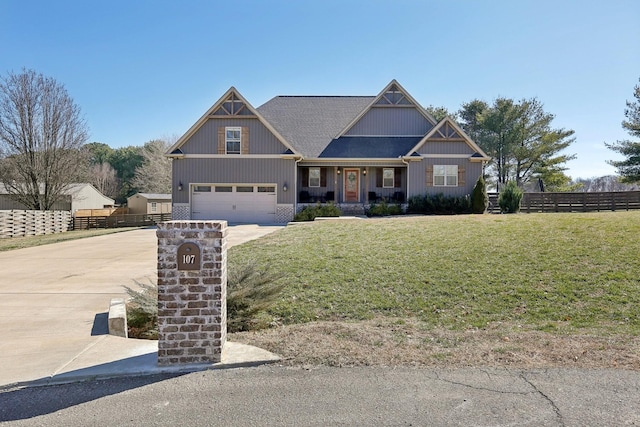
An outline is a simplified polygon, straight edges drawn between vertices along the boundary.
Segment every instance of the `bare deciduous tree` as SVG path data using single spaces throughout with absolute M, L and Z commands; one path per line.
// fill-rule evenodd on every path
M 173 144 L 163 139 L 159 139 L 146 142 L 142 150 L 143 162 L 136 170 L 133 183 L 140 191 L 150 193 L 171 193 L 171 184 L 172 180 L 171 173 L 171 159 L 165 156 L 165 151 Z
M 101 163 L 92 165 L 89 174 L 88 174 L 90 182 L 103 194 L 114 199 L 116 197 L 119 189 L 118 181 L 115 169 L 106 161 Z
M 10 73 L 0 80 L 0 168 L 0 178 L 13 198 L 31 209 L 38 210 L 48 210 L 60 198 L 71 183 L 76 182 L 82 169 L 77 166 L 82 163 L 83 154 L 81 148 L 88 138 L 87 126 L 81 116 L 80 109 L 68 94 L 63 85 L 32 70 L 24 70 L 18 74 Z

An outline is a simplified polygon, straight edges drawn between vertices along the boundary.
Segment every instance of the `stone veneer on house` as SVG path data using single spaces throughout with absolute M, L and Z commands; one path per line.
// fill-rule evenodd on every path
M 226 315 L 227 249 L 227 221 L 171 221 L 158 224 L 157 236 L 158 242 L 158 365 L 215 363 L 221 360 L 222 350 L 226 340 L 227 321 Z M 178 248 L 185 243 L 193 243 L 200 248 L 199 264 L 192 270 L 179 269 Z

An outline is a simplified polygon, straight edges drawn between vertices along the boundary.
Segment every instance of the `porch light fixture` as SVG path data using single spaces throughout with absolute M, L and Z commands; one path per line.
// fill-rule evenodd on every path
M 287 184 L 285 183 L 283 186 L 283 191 L 286 192 L 287 192 L 288 188 Z
M 363 175 L 366 176 L 367 175 L 367 171 L 365 168 L 363 171 Z
M 339 167 L 337 170 L 337 175 L 340 175 L 341 174 L 341 170 Z
M 183 189 L 183 185 L 180 181 L 177 187 L 178 191 L 182 191 Z

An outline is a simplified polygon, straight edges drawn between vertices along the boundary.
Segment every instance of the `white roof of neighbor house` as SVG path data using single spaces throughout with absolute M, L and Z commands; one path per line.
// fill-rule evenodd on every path
M 114 204 L 116 202 L 114 200 L 104 195 L 96 188 L 92 184 L 88 183 L 73 183 L 68 186 L 66 191 L 62 194 L 69 195 L 75 195 L 81 190 L 87 187 L 94 188 L 95 192 L 101 195 L 106 199 L 110 199 Z M 0 194 L 8 194 L 8 193 L 4 184 L 0 182 Z
M 166 200 L 171 201 L 173 195 L 169 194 L 155 193 L 138 193 L 130 197 L 140 196 L 150 200 L 152 199 L 157 200 Z

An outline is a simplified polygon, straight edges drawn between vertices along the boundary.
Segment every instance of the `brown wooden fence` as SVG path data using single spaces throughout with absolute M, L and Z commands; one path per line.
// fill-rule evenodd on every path
M 160 214 L 127 214 L 121 215 L 99 216 L 75 217 L 73 221 L 73 229 L 76 230 L 94 228 L 106 228 L 129 227 L 148 226 L 157 224 L 159 222 L 172 220 L 171 213 L 164 213 Z
M 0 212 L 0 238 L 5 238 L 31 236 L 58 233 L 64 232 L 70 230 L 71 220 L 71 215 L 69 211 L 45 211 L 23 210 L 4 210 Z
M 593 192 L 565 193 L 561 192 L 555 193 L 524 193 L 521 205 L 521 212 L 529 213 L 536 212 L 583 212 L 629 210 L 640 209 L 640 191 L 625 191 L 621 192 Z M 490 202 L 489 211 L 495 213 L 499 213 L 498 198 L 498 193 L 489 193 Z

